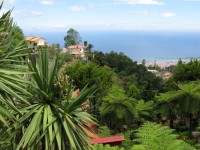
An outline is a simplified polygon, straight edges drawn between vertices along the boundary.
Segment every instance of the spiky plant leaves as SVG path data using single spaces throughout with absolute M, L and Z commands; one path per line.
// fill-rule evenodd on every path
M 150 122 L 146 122 L 143 126 L 138 129 L 136 133 L 135 133 L 137 138 L 134 141 L 139 144 L 133 146 L 132 149 L 133 150 L 140 150 L 138 149 L 145 150 L 194 150 L 196 149 L 183 141 L 177 139 L 177 135 L 173 133 L 174 131 L 168 127 L 166 126 L 162 126 L 159 124 L 154 123 Z
M 30 58 L 29 67 L 31 71 L 35 72 L 30 78 L 33 86 L 30 86 L 29 90 L 33 92 L 33 96 L 28 99 L 29 103 L 31 103 L 31 106 L 24 107 L 21 111 L 24 114 L 18 119 L 19 123 L 17 122 L 10 126 L 8 130 L 12 136 L 8 139 L 13 140 L 17 143 L 16 149 L 61 149 L 82 149 L 83 146 L 86 149 L 90 149 L 90 141 L 88 136 L 85 130 L 92 131 L 87 124 L 96 124 L 94 118 L 89 114 L 81 109 L 82 105 L 87 99 L 95 90 L 94 88 L 84 88 L 77 97 L 73 98 L 73 99 L 69 96 L 73 89 L 70 89 L 70 85 L 67 89 L 62 87 L 63 86 L 62 81 L 59 80 L 59 71 L 62 63 L 56 57 L 53 63 L 49 63 L 48 49 L 44 48 L 41 48 L 38 54 L 38 58 L 36 61 Z M 21 138 L 15 139 L 16 133 L 21 131 Z M 7 139 L 3 144 L 5 145 L 9 143 Z M 61 95 L 58 93 L 64 93 Z
M 24 60 L 21 56 L 26 56 L 26 52 L 25 49 L 20 43 L 16 45 L 13 45 L 12 41 L 14 40 L 15 29 L 16 29 L 12 19 L 10 16 L 11 16 L 11 11 L 8 11 L 1 15 L 0 17 L 0 127 L 0 143 L 5 140 L 5 137 L 9 136 L 10 132 L 11 131 L 6 129 L 14 122 L 18 122 L 17 117 L 22 114 L 19 110 L 25 105 L 30 105 L 30 103 L 25 98 L 32 95 L 26 90 L 26 85 L 31 83 L 27 81 L 23 78 L 24 74 L 29 74 L 27 66 L 24 66 Z M 0 11 L 2 11 L 3 2 L 0 5 Z

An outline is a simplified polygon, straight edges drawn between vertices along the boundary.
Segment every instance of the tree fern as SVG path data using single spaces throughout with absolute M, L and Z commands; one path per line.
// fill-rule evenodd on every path
M 106 126 L 103 126 L 99 127 L 100 136 L 103 137 L 107 137 L 112 135 L 112 131 Z
M 134 141 L 139 144 L 133 146 L 132 149 L 133 150 L 195 150 L 195 148 L 181 140 L 179 140 L 177 139 L 177 135 L 173 133 L 175 131 L 166 126 L 162 126 L 159 124 L 148 122 L 141 127 L 137 130 L 136 135 L 137 138 Z
M 125 148 L 121 147 L 116 146 L 112 147 L 109 145 L 107 145 L 97 144 L 93 146 L 94 150 L 125 150 L 123 149 Z

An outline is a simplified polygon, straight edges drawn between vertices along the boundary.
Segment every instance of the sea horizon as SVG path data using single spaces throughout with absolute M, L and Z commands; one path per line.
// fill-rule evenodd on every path
M 194 31 L 79 31 L 79 33 L 82 38 L 82 42 L 86 41 L 94 46 L 93 50 L 101 51 L 105 53 L 109 53 L 111 51 L 122 52 L 129 57 L 134 61 L 141 62 L 144 58 L 147 62 L 152 61 L 178 61 L 179 59 L 188 60 L 192 58 L 200 58 L 200 32 Z M 37 36 L 44 37 L 47 41 L 48 44 L 52 44 L 59 43 L 62 49 L 64 46 L 64 36 L 68 33 L 65 31 L 57 31 L 41 32 L 33 31 L 35 32 L 26 31 L 24 36 Z

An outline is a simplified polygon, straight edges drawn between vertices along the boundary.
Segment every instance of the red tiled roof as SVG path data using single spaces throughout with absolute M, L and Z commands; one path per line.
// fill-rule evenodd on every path
M 26 40 L 29 41 L 37 41 L 41 39 L 46 40 L 44 38 L 38 37 L 26 37 Z
M 74 49 L 77 48 L 87 48 L 87 46 L 79 45 L 72 45 L 67 48 L 70 48 Z
M 91 140 L 91 144 L 104 144 L 113 143 L 120 142 L 124 141 L 124 136 L 110 136 L 112 137 L 99 138 L 95 138 Z

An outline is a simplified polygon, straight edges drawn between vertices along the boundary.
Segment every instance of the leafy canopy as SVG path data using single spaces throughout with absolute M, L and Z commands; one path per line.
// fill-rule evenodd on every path
M 68 46 L 80 44 L 81 40 L 81 38 L 78 32 L 78 31 L 75 30 L 71 28 L 67 31 L 67 34 L 64 38 L 65 43 L 65 47 L 70 47 Z

